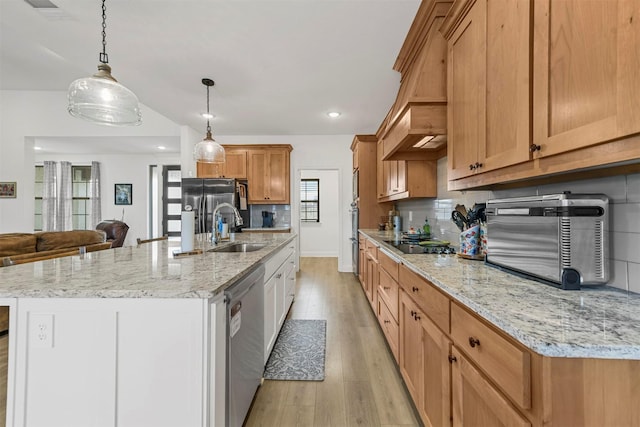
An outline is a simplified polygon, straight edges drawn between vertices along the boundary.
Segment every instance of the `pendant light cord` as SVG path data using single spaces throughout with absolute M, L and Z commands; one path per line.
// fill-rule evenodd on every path
M 99 57 L 99 61 L 104 64 L 108 64 L 108 56 L 106 52 L 106 9 L 105 0 L 102 0 L 102 43 L 103 49 L 102 53 L 100 53 Z
M 210 87 L 211 86 L 207 85 L 207 131 L 210 135 L 211 132 L 210 121 L 209 122 L 210 112 L 209 108 L 210 106 L 209 102 L 210 98 L 209 93 Z

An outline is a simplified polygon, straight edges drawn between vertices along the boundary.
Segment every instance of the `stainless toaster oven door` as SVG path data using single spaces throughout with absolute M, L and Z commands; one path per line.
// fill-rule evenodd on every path
M 559 239 L 559 222 L 558 217 L 547 217 L 539 216 L 535 217 L 515 215 L 488 215 L 487 262 L 538 276 L 542 278 L 556 282 L 560 281 L 560 256 L 558 243 Z

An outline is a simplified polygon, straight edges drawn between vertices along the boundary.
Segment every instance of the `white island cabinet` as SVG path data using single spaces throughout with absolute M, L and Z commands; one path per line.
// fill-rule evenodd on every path
M 14 426 L 60 426 L 193 426 L 222 425 L 209 418 L 209 402 L 215 409 L 216 391 L 224 392 L 225 373 L 224 362 L 216 359 L 225 357 L 224 334 L 216 341 L 216 329 L 225 329 L 224 302 L 221 295 L 215 302 L 198 299 L 19 299 L 17 306 L 16 380 Z M 211 416 L 224 410 L 224 395 L 220 406 Z
M 254 269 L 257 264 L 264 264 L 291 245 L 296 235 L 289 233 L 250 233 L 236 237 L 236 241 L 262 244 L 258 251 L 243 253 L 208 252 L 212 247 L 208 240 L 196 240 L 201 254 L 174 258 L 173 253 L 180 250 L 180 241 L 162 241 L 75 256 L 0 268 L 0 305 L 10 306 L 7 405 L 6 425 L 13 427 L 86 427 L 90 426 L 125 427 L 213 427 L 226 425 L 226 335 L 227 329 L 225 296 L 224 291 Z
M 293 302 L 295 294 L 296 272 L 297 271 L 296 264 L 297 257 L 295 240 L 290 242 L 282 249 L 265 262 L 264 309 L 264 363 L 266 364 L 287 314 Z

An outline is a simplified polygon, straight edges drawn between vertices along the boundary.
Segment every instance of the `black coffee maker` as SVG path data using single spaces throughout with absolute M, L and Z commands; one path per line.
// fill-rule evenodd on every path
M 265 228 L 269 228 L 274 227 L 274 220 L 275 214 L 274 212 L 266 211 L 262 211 L 262 216 L 263 220 L 262 227 Z

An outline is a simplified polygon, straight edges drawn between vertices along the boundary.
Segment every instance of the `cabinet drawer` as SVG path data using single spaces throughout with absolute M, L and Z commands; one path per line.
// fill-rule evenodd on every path
M 400 265 L 399 270 L 399 284 L 416 303 L 433 321 L 444 332 L 449 333 L 449 321 L 450 311 L 448 298 L 437 290 L 425 279 L 419 276 L 404 265 Z
M 391 314 L 396 321 L 398 321 L 398 311 L 399 289 L 397 282 L 383 269 L 379 269 L 379 274 L 378 297 L 384 300 Z
M 376 261 L 378 261 L 378 246 L 374 241 L 367 239 L 366 242 L 366 249 L 367 253 L 370 257 Z
M 378 259 L 381 267 L 397 282 L 399 278 L 399 263 L 380 250 L 378 254 Z
M 492 330 L 486 325 L 457 305 L 452 303 L 451 312 L 451 335 L 455 345 L 462 349 L 498 386 L 521 407 L 526 409 L 531 407 L 531 387 L 530 354 L 526 351 L 521 349 L 510 341 Z
M 398 324 L 391 314 L 384 300 L 378 299 L 377 302 L 377 316 L 390 348 L 397 363 L 399 355 L 398 353 L 399 335 L 399 329 Z

